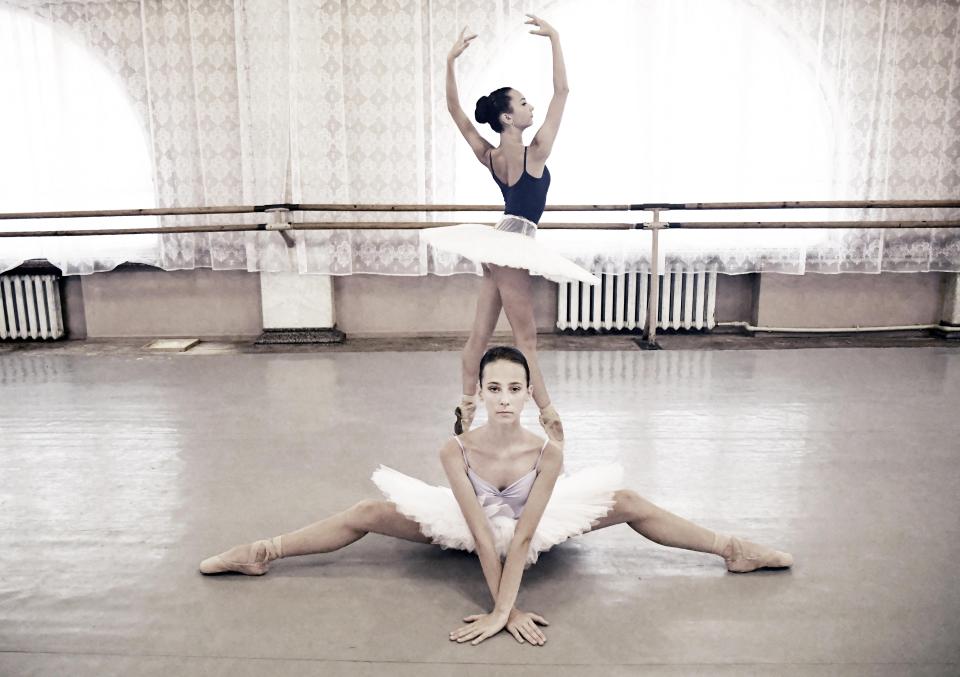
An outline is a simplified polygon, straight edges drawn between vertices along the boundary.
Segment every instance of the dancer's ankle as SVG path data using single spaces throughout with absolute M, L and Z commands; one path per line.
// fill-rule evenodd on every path
M 728 550 L 732 541 L 731 535 L 718 532 L 715 532 L 713 545 L 711 551 L 712 553 L 725 559 L 729 556 Z

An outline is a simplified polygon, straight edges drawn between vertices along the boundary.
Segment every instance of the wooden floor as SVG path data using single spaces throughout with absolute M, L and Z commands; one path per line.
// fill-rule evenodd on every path
M 643 351 L 621 336 L 591 350 L 542 342 L 545 377 L 568 433 L 567 469 L 618 459 L 626 468 L 627 484 L 654 502 L 710 528 L 736 533 L 793 552 L 797 565 L 790 571 L 729 575 L 717 557 L 658 546 L 622 526 L 579 537 L 552 550 L 525 574 L 519 605 L 549 618 L 548 644 L 537 649 L 501 635 L 477 647 L 450 644 L 446 634 L 488 601 L 478 563 L 473 556 L 371 535 L 338 553 L 280 561 L 264 578 L 200 576 L 198 561 L 233 544 L 288 531 L 378 494 L 368 477 L 380 462 L 433 483 L 444 482 L 435 451 L 450 433 L 459 369 L 458 342 L 393 350 L 261 350 L 230 343 L 203 344 L 181 355 L 143 351 L 143 341 L 72 343 L 0 350 L 0 675 L 785 675 L 957 675 L 960 665 L 960 348 L 953 342 L 927 347 Z

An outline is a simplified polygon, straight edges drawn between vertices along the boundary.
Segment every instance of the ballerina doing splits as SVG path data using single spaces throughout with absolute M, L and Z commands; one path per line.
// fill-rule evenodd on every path
M 335 551 L 371 533 L 476 552 L 493 601 L 491 612 L 465 617 L 468 624 L 450 633 L 450 640 L 477 644 L 505 628 L 519 641 L 541 646 L 546 638 L 537 624 L 547 624 L 541 616 L 515 608 L 523 570 L 538 560 L 538 555 L 572 536 L 623 523 L 658 544 L 722 556 L 729 571 L 743 573 L 766 567 L 791 567 L 793 556 L 702 527 L 658 507 L 622 485 L 623 467 L 611 463 L 563 475 L 563 452 L 558 444 L 540 438 L 520 425 L 520 414 L 533 393 L 528 362 L 517 348 L 500 346 L 489 349 L 481 359 L 479 374 L 482 401 L 488 413 L 487 423 L 444 444 L 439 455 L 451 487 L 433 486 L 381 465 L 371 477 L 388 500 L 363 500 L 349 509 L 291 533 L 238 546 L 201 562 L 200 571 L 206 574 L 236 572 L 251 575 L 264 575 L 274 559 Z
M 505 200 L 504 215 L 493 229 L 475 223 L 423 231 L 423 239 L 438 249 L 465 257 L 482 265 L 483 277 L 471 333 L 462 353 L 463 397 L 455 412 L 454 433 L 460 434 L 470 429 L 477 405 L 476 380 L 477 368 L 503 308 L 511 327 L 515 344 L 525 355 L 529 362 L 536 403 L 540 410 L 540 422 L 550 439 L 562 444 L 563 430 L 559 415 L 551 404 L 538 361 L 531 273 L 559 282 L 578 281 L 598 285 L 599 279 L 567 259 L 538 245 L 535 240 L 537 225 L 545 207 L 550 174 L 546 166 L 558 130 L 568 94 L 566 73 L 557 30 L 542 19 L 530 14 L 527 23 L 536 27 L 531 33 L 549 38 L 552 46 L 554 92 L 543 123 L 528 148 L 523 145 L 522 133 L 533 124 L 533 107 L 520 92 L 509 87 L 502 87 L 478 99 L 474 118 L 481 124 L 488 123 L 501 137 L 496 148 L 481 136 L 460 105 L 455 72 L 455 61 L 477 36 L 461 34 L 447 56 L 446 97 L 448 111 L 478 160 L 489 169 Z

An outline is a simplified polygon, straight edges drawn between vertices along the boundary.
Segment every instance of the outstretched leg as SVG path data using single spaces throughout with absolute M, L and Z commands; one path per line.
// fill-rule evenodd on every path
M 219 555 L 204 560 L 200 567 L 201 572 L 207 574 L 231 571 L 251 575 L 261 575 L 266 573 L 272 560 L 285 557 L 331 552 L 347 546 L 369 533 L 378 533 L 420 543 L 430 543 L 429 539 L 422 534 L 417 523 L 400 514 L 393 503 L 380 500 L 362 500 L 349 509 L 290 533 L 244 545 L 239 545 Z
M 557 442 L 562 442 L 564 437 L 559 415 L 552 406 L 539 364 L 537 348 L 537 334 L 533 303 L 532 281 L 528 270 L 491 265 L 490 268 L 500 294 L 501 301 L 513 334 L 515 345 L 525 356 L 529 366 L 534 399 L 541 411 L 540 420 L 550 438 Z
M 498 321 L 502 307 L 500 293 L 488 267 L 484 265 L 484 272 L 478 297 L 474 322 L 469 337 L 461 354 L 463 396 L 460 404 L 455 432 L 459 434 L 469 429 L 475 414 L 477 404 L 476 395 L 480 362 Z
M 592 527 L 591 531 L 626 522 L 634 531 L 661 545 L 714 554 L 724 558 L 730 572 L 743 573 L 762 568 L 783 568 L 793 565 L 792 555 L 731 536 L 714 532 L 691 522 L 659 507 L 630 490 L 623 490 L 615 492 L 616 503 L 609 513 Z

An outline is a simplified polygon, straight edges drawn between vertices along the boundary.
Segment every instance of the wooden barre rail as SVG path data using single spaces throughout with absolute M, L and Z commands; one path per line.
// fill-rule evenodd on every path
M 230 232 L 286 232 L 292 230 L 404 230 L 425 229 L 456 225 L 463 222 L 400 222 L 376 221 L 372 222 L 316 222 L 269 224 L 219 224 L 117 229 L 96 229 L 21 231 L 0 232 L 0 238 L 21 237 L 48 237 L 147 234 L 223 233 Z M 647 222 L 637 223 L 540 223 L 538 229 L 604 230 L 754 229 L 857 228 L 861 229 L 876 228 L 904 229 L 911 228 L 960 228 L 960 220 L 922 221 L 886 221 L 722 222 L 704 222 L 660 223 L 656 225 Z M 480 224 L 494 226 L 491 222 Z
M 833 228 L 860 228 L 864 229 L 875 228 L 905 229 L 912 228 L 953 228 L 960 227 L 960 220 L 948 220 L 884 221 L 795 221 L 731 222 L 669 222 L 664 224 L 669 229 L 776 229 Z
M 240 213 L 270 213 L 271 223 L 241 224 L 213 224 L 141 228 L 14 231 L 0 232 L 0 237 L 61 237 L 103 235 L 250 232 L 277 232 L 289 247 L 296 245 L 289 230 L 315 230 L 424 229 L 455 225 L 463 221 L 326 221 L 295 223 L 287 222 L 288 214 L 293 211 L 394 212 L 413 212 L 502 211 L 501 205 L 363 205 L 359 204 L 301 205 L 278 205 L 64 212 L 0 213 L 0 220 L 51 218 L 80 218 L 116 216 L 181 215 Z M 659 275 L 659 234 L 661 230 L 698 229 L 879 228 L 883 229 L 928 228 L 960 228 L 960 220 L 863 220 L 859 221 L 669 222 L 661 220 L 661 212 L 692 210 L 830 208 L 960 208 L 960 200 L 888 200 L 884 201 L 842 201 L 707 203 L 649 203 L 629 205 L 555 205 L 547 207 L 546 211 L 652 211 L 652 222 L 624 223 L 540 223 L 539 229 L 560 229 L 649 230 L 651 234 L 651 275 L 656 279 Z M 649 345 L 655 347 L 659 285 L 652 284 L 644 334 Z
M 368 212 L 468 212 L 479 211 L 502 212 L 503 205 L 453 204 L 284 204 L 164 208 L 121 209 L 107 210 L 25 212 L 0 213 L 0 220 L 56 218 L 76 218 L 138 216 L 163 216 L 254 213 L 281 211 Z M 839 208 L 862 209 L 887 208 L 960 208 L 960 199 L 930 200 L 800 201 L 656 203 L 548 205 L 544 211 L 678 211 L 764 209 L 806 209 Z

